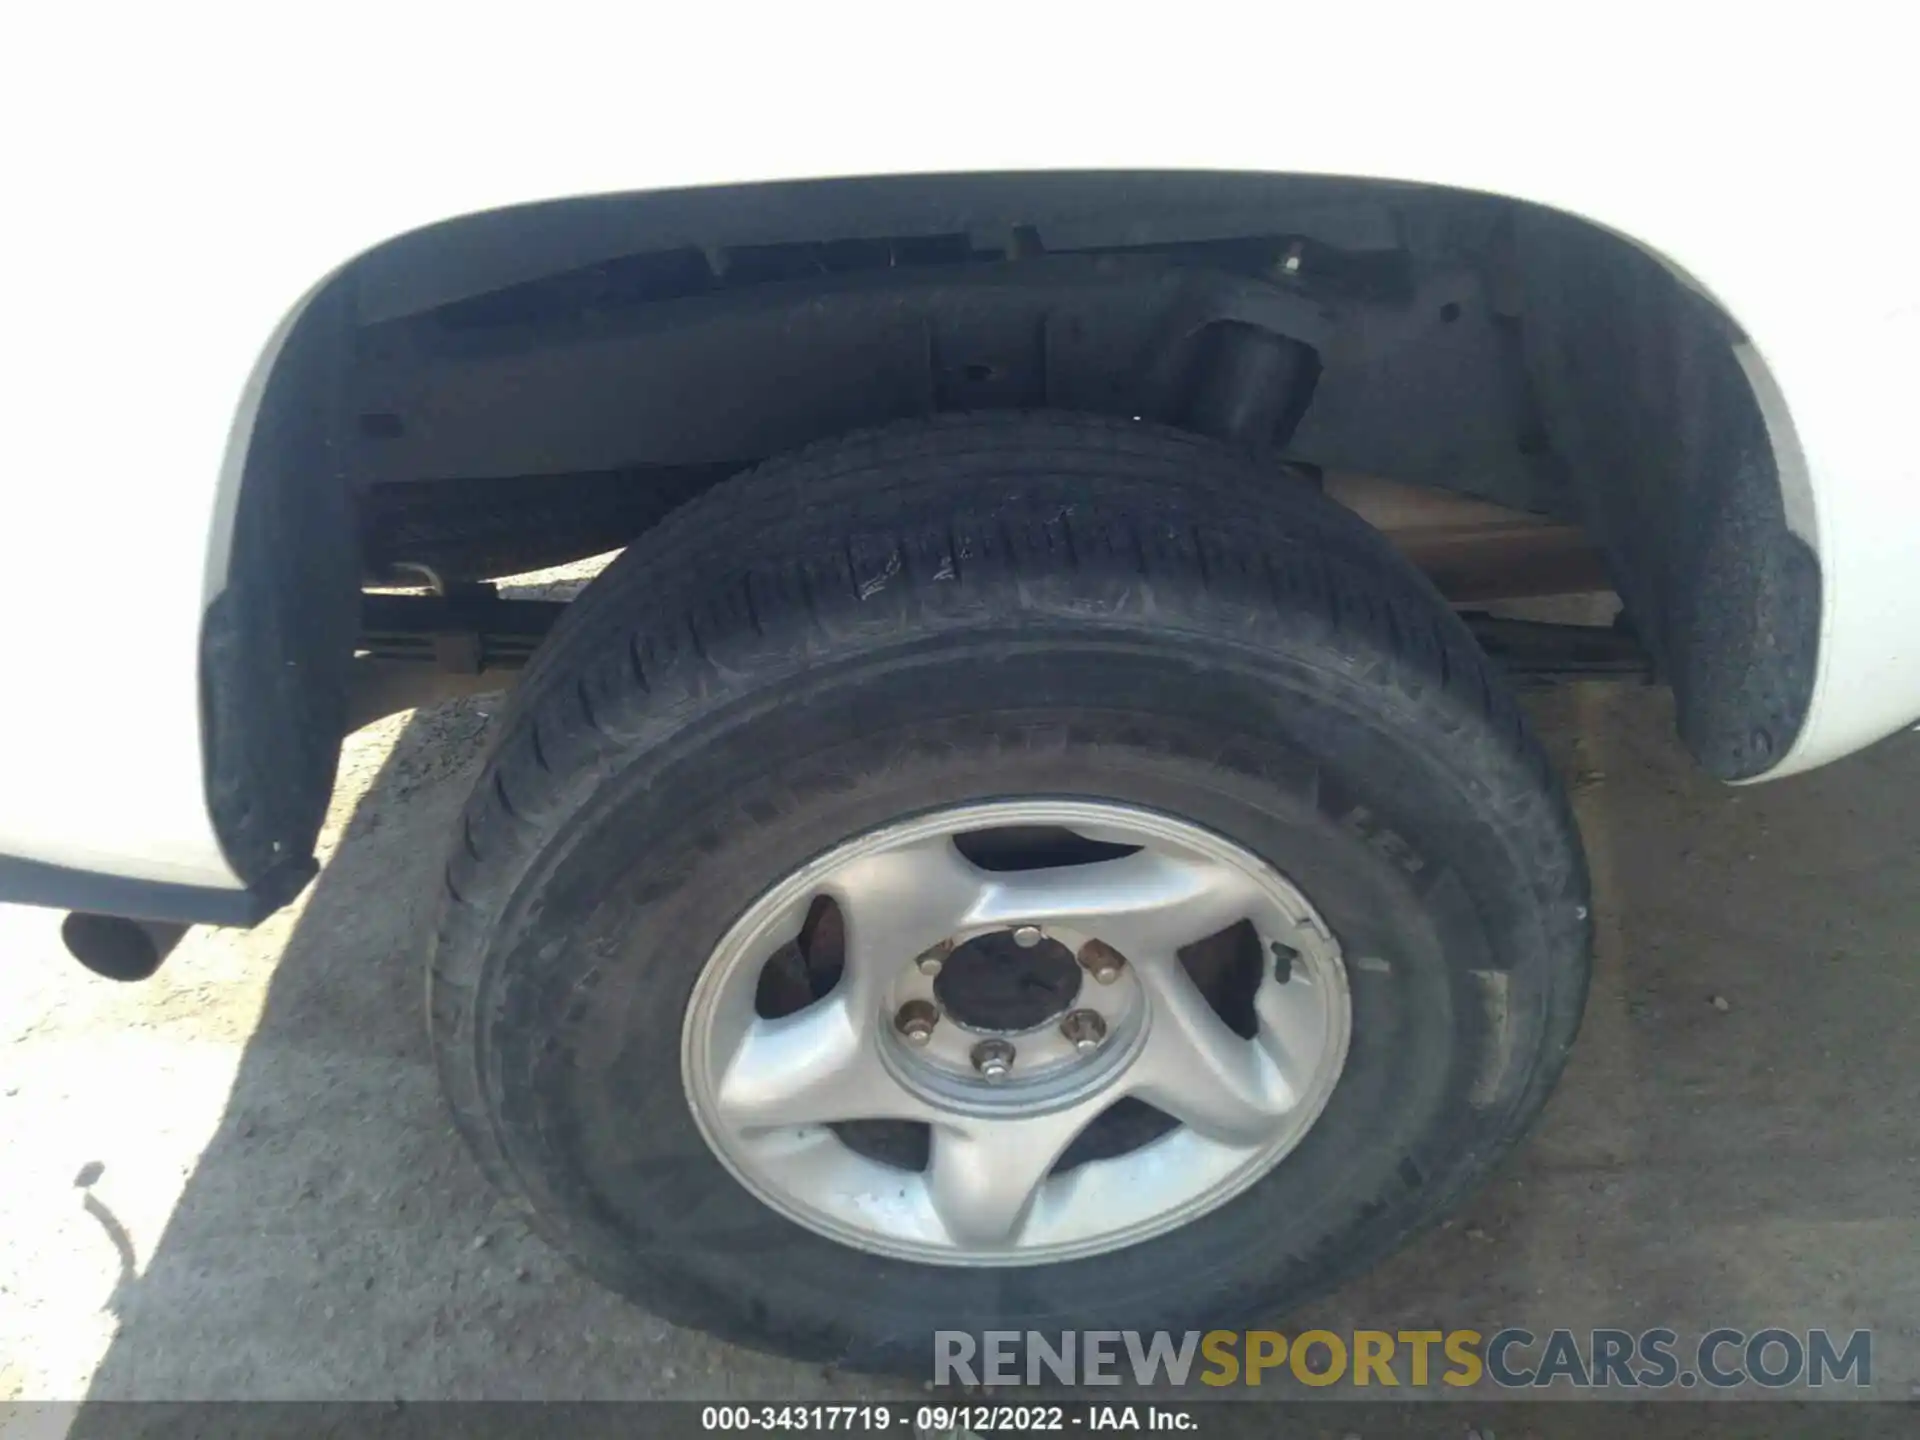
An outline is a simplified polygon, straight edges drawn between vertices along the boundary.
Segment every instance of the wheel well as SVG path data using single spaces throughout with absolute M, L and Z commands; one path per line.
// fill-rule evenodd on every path
M 429 579 L 444 588 L 617 547 L 688 496 L 749 463 L 855 427 L 947 410 L 1055 408 L 1140 417 L 1211 432 L 1331 476 L 1358 474 L 1488 504 L 1584 535 L 1679 699 L 1680 730 L 1703 765 L 1728 779 L 1764 774 L 1790 749 L 1810 696 L 1820 580 L 1809 527 L 1791 524 L 1772 441 L 1786 417 L 1760 412 L 1737 327 L 1721 308 L 1646 249 L 1588 222 L 1500 197 L 1391 182 L 1252 175 L 1088 174 L 843 180 L 566 200 L 464 217 L 396 238 L 348 263 L 321 293 L 333 324 L 296 327 L 272 372 L 247 456 L 226 590 L 341 587 L 342 564 L 285 565 L 285 548 L 328 548 L 370 582 Z M 334 724 L 337 698 L 262 700 L 261 677 L 293 656 L 314 686 L 334 687 L 339 666 L 303 652 L 341 646 L 340 626 L 296 621 L 313 597 L 286 596 L 261 611 L 267 637 L 208 660 L 207 707 L 230 757 L 250 726 L 288 722 L 289 706 Z M 211 753 L 209 773 L 236 795 L 259 785 L 260 755 L 239 766 Z M 299 491 L 334 491 L 351 522 Z M 1592 588 L 1571 564 L 1564 589 Z

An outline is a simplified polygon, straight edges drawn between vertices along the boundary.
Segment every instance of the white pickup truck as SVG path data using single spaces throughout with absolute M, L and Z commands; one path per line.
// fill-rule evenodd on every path
M 428 980 L 429 1023 L 455 1117 L 503 1192 L 590 1273 L 664 1314 L 759 1346 L 881 1369 L 924 1364 L 932 1329 L 1188 1329 L 1276 1315 L 1360 1270 L 1458 1202 L 1525 1130 L 1572 1045 L 1586 988 L 1591 916 L 1579 835 L 1512 691 L 1537 676 L 1647 674 L 1672 687 L 1682 741 L 1725 781 L 1760 782 L 1839 758 L 1920 717 L 1920 479 L 1906 427 L 1920 342 L 1912 101 L 1894 19 L 1613 6 L 1590 17 L 1490 5 L 1139 16 L 1051 7 L 750 12 L 543 7 L 506 24 L 445 4 L 229 15 L 192 2 L 116 15 L 44 5 L 8 17 L 10 457 L 0 516 L 20 616 L 0 723 L 0 899 L 60 907 L 75 955 L 120 979 L 150 974 L 189 924 L 252 925 L 306 885 L 343 734 L 383 712 L 513 683 L 489 759 L 447 850 Z M 501 597 L 497 579 L 621 548 L 570 605 Z M 1600 593 L 1600 624 L 1516 619 L 1515 600 Z

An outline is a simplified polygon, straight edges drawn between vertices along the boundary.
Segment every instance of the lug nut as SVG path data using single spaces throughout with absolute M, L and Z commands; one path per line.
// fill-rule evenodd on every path
M 944 941 L 920 954 L 915 963 L 920 973 L 929 977 L 937 976 L 943 967 L 944 960 L 953 948 L 951 942 Z
M 1032 948 L 1038 944 L 1042 937 L 1042 932 L 1039 927 L 1031 925 L 1023 925 L 1013 929 L 1012 936 L 1015 944 L 1022 948 Z
M 1078 1009 L 1068 1013 L 1060 1023 L 1060 1033 L 1080 1051 L 1087 1052 L 1094 1050 L 1103 1042 L 1107 1032 L 1105 1021 L 1097 1012 L 1087 1009 Z
M 898 1032 L 910 1045 L 923 1046 L 929 1042 L 940 1017 L 939 1009 L 930 1002 L 923 1000 L 912 1000 L 902 1005 L 896 1014 L 894 1023 Z
M 978 1043 L 971 1052 L 971 1061 L 977 1072 L 990 1082 L 1002 1080 L 1011 1072 L 1016 1053 L 1014 1046 L 1004 1040 L 990 1039 Z
M 1080 965 L 1087 970 L 1099 984 L 1112 984 L 1119 978 L 1126 964 L 1124 957 L 1110 946 L 1098 940 L 1089 940 L 1080 950 L 1077 958 Z

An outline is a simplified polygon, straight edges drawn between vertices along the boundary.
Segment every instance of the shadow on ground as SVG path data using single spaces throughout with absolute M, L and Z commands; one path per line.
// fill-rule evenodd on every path
M 1875 1328 L 1879 1392 L 1907 1398 L 1920 1315 L 1920 1075 L 1912 1037 L 1919 1032 L 1920 737 L 1904 736 L 1821 774 L 1750 791 L 1722 790 L 1686 768 L 1657 692 L 1590 689 L 1549 697 L 1539 718 L 1575 789 L 1605 916 L 1597 981 L 1576 1060 L 1538 1132 L 1457 1219 L 1300 1319 L 1331 1328 L 1668 1327 L 1695 1334 L 1716 1325 Z M 436 1090 L 420 1017 L 423 955 L 446 839 L 475 767 L 492 703 L 484 698 L 412 717 L 367 787 L 283 951 L 221 1122 L 145 1270 L 116 1290 L 120 1326 L 88 1398 L 600 1398 L 666 1396 L 852 1399 L 921 1391 L 782 1363 L 666 1326 L 587 1284 L 497 1209 L 450 1126 Z

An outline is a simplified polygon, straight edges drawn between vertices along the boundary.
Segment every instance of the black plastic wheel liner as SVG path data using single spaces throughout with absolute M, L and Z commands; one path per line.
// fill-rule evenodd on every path
M 1651 257 L 1565 216 L 1530 208 L 1519 213 L 1519 251 L 1526 290 L 1523 321 L 1528 367 L 1556 451 L 1566 460 L 1591 531 L 1602 541 L 1628 613 L 1675 693 L 1679 734 L 1704 769 L 1725 780 L 1751 779 L 1773 769 L 1794 745 L 1811 702 L 1820 631 L 1822 574 L 1813 547 L 1790 527 L 1771 438 L 1734 346 L 1741 340 L 1725 316 Z
M 343 361 L 351 338 L 352 302 L 346 285 L 337 283 L 315 296 L 289 336 L 263 394 L 238 496 L 226 584 L 205 613 L 201 641 L 202 738 L 207 804 L 224 856 L 248 887 L 309 859 L 331 795 L 346 718 L 347 677 L 358 627 L 358 572 L 345 471 L 349 451 L 341 436 Z

